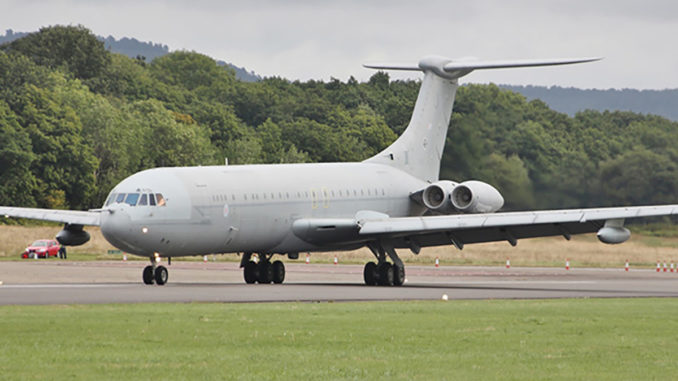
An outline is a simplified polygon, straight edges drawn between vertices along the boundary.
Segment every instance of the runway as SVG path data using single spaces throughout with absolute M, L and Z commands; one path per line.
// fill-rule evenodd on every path
M 460 267 L 406 266 L 407 280 L 403 287 L 383 287 L 362 285 L 362 265 L 321 265 L 288 263 L 285 285 L 246 285 L 242 279 L 242 273 L 236 263 L 210 262 L 176 262 L 169 266 L 169 283 L 164 286 L 148 286 L 141 283 L 141 271 L 147 262 L 134 261 L 124 262 L 75 262 L 52 260 L 28 260 L 19 262 L 0 262 L 0 305 L 81 304 L 107 303 L 198 302 L 271 302 L 294 301 L 316 302 L 398 300 L 440 300 L 445 294 L 450 299 L 518 299 L 586 297 L 678 297 L 678 273 L 657 273 L 653 270 L 594 269 L 532 268 L 474 267 Z

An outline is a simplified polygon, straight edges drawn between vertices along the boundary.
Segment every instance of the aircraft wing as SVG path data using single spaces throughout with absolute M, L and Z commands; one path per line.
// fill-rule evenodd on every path
M 100 226 L 100 212 L 94 211 L 78 211 L 68 210 L 46 209 L 31 208 L 11 207 L 0 207 L 0 216 L 23 218 L 57 222 L 68 224 L 79 225 Z
M 373 236 L 392 240 L 397 247 L 421 247 L 453 244 L 461 249 L 464 244 L 499 241 L 508 241 L 514 246 L 518 239 L 561 235 L 568 239 L 572 235 L 600 231 L 609 220 L 613 226 L 622 226 L 624 219 L 644 217 L 673 215 L 678 214 L 678 205 L 661 205 L 659 206 L 649 206 L 556 210 L 454 215 L 389 218 L 357 220 L 360 236 L 368 237 Z

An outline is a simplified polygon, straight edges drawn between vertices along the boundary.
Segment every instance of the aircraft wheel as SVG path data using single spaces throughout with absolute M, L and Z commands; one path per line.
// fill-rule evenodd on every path
M 157 268 L 156 266 L 154 277 L 157 285 L 165 285 L 168 279 L 168 270 L 163 266 L 158 266 Z
M 268 261 L 261 261 L 258 265 L 258 282 L 261 284 L 266 284 L 271 283 L 273 276 L 273 269 L 271 263 Z
M 405 270 L 404 266 L 394 265 L 393 266 L 393 284 L 396 286 L 401 286 L 404 284 L 405 278 Z
M 143 280 L 144 284 L 150 285 L 154 283 L 154 278 L 153 267 L 149 265 L 144 268 L 143 273 Z
M 272 263 L 272 279 L 273 283 L 277 284 L 281 284 L 284 282 L 285 276 L 285 267 L 283 262 L 279 260 L 278 260 Z
M 392 286 L 394 283 L 394 275 L 393 266 L 387 262 L 383 262 L 378 266 L 379 280 L 379 284 L 385 286 Z
M 258 268 L 257 263 L 253 261 L 248 261 L 245 265 L 243 272 L 245 281 L 248 284 L 252 284 L 256 282 L 257 281 L 258 273 Z
M 365 265 L 364 270 L 364 280 L 366 285 L 368 285 L 372 286 L 377 285 L 378 281 L 377 265 L 373 262 L 369 262 Z

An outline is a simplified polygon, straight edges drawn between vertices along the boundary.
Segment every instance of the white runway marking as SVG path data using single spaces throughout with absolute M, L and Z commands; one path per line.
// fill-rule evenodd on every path
M 16 284 L 12 285 L 2 285 L 1 289 L 5 289 L 9 288 L 18 289 L 27 288 L 31 289 L 40 288 L 107 288 L 125 286 L 135 286 L 133 285 L 111 284 Z
M 520 285 L 529 284 L 596 284 L 601 282 L 599 281 L 533 281 L 509 280 L 504 281 L 499 280 L 497 281 L 436 281 L 418 282 L 412 286 L 416 287 L 417 284 L 425 285 L 426 284 L 432 284 L 443 285 L 447 284 L 454 285 L 462 285 L 485 284 L 522 284 Z

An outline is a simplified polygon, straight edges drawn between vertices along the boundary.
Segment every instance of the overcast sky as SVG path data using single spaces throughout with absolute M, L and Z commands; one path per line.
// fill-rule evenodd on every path
M 81 24 L 102 36 L 129 37 L 166 44 L 173 50 L 194 50 L 247 68 L 265 76 L 277 75 L 290 79 L 327 79 L 334 77 L 345 81 L 350 75 L 365 81 L 373 73 L 360 64 L 371 61 L 417 62 L 424 55 L 435 54 L 452 58 L 472 56 L 485 59 L 548 58 L 603 56 L 602 62 L 555 68 L 512 69 L 474 72 L 462 80 L 468 82 L 573 86 L 584 88 L 626 88 L 649 89 L 678 88 L 678 1 L 634 1 L 624 0 L 502 1 L 498 0 L 384 1 L 355 0 L 337 1 L 299 1 L 133 0 L 100 1 L 96 0 L 60 0 L 54 1 L 0 0 L 0 30 L 33 31 L 43 26 L 59 24 Z

